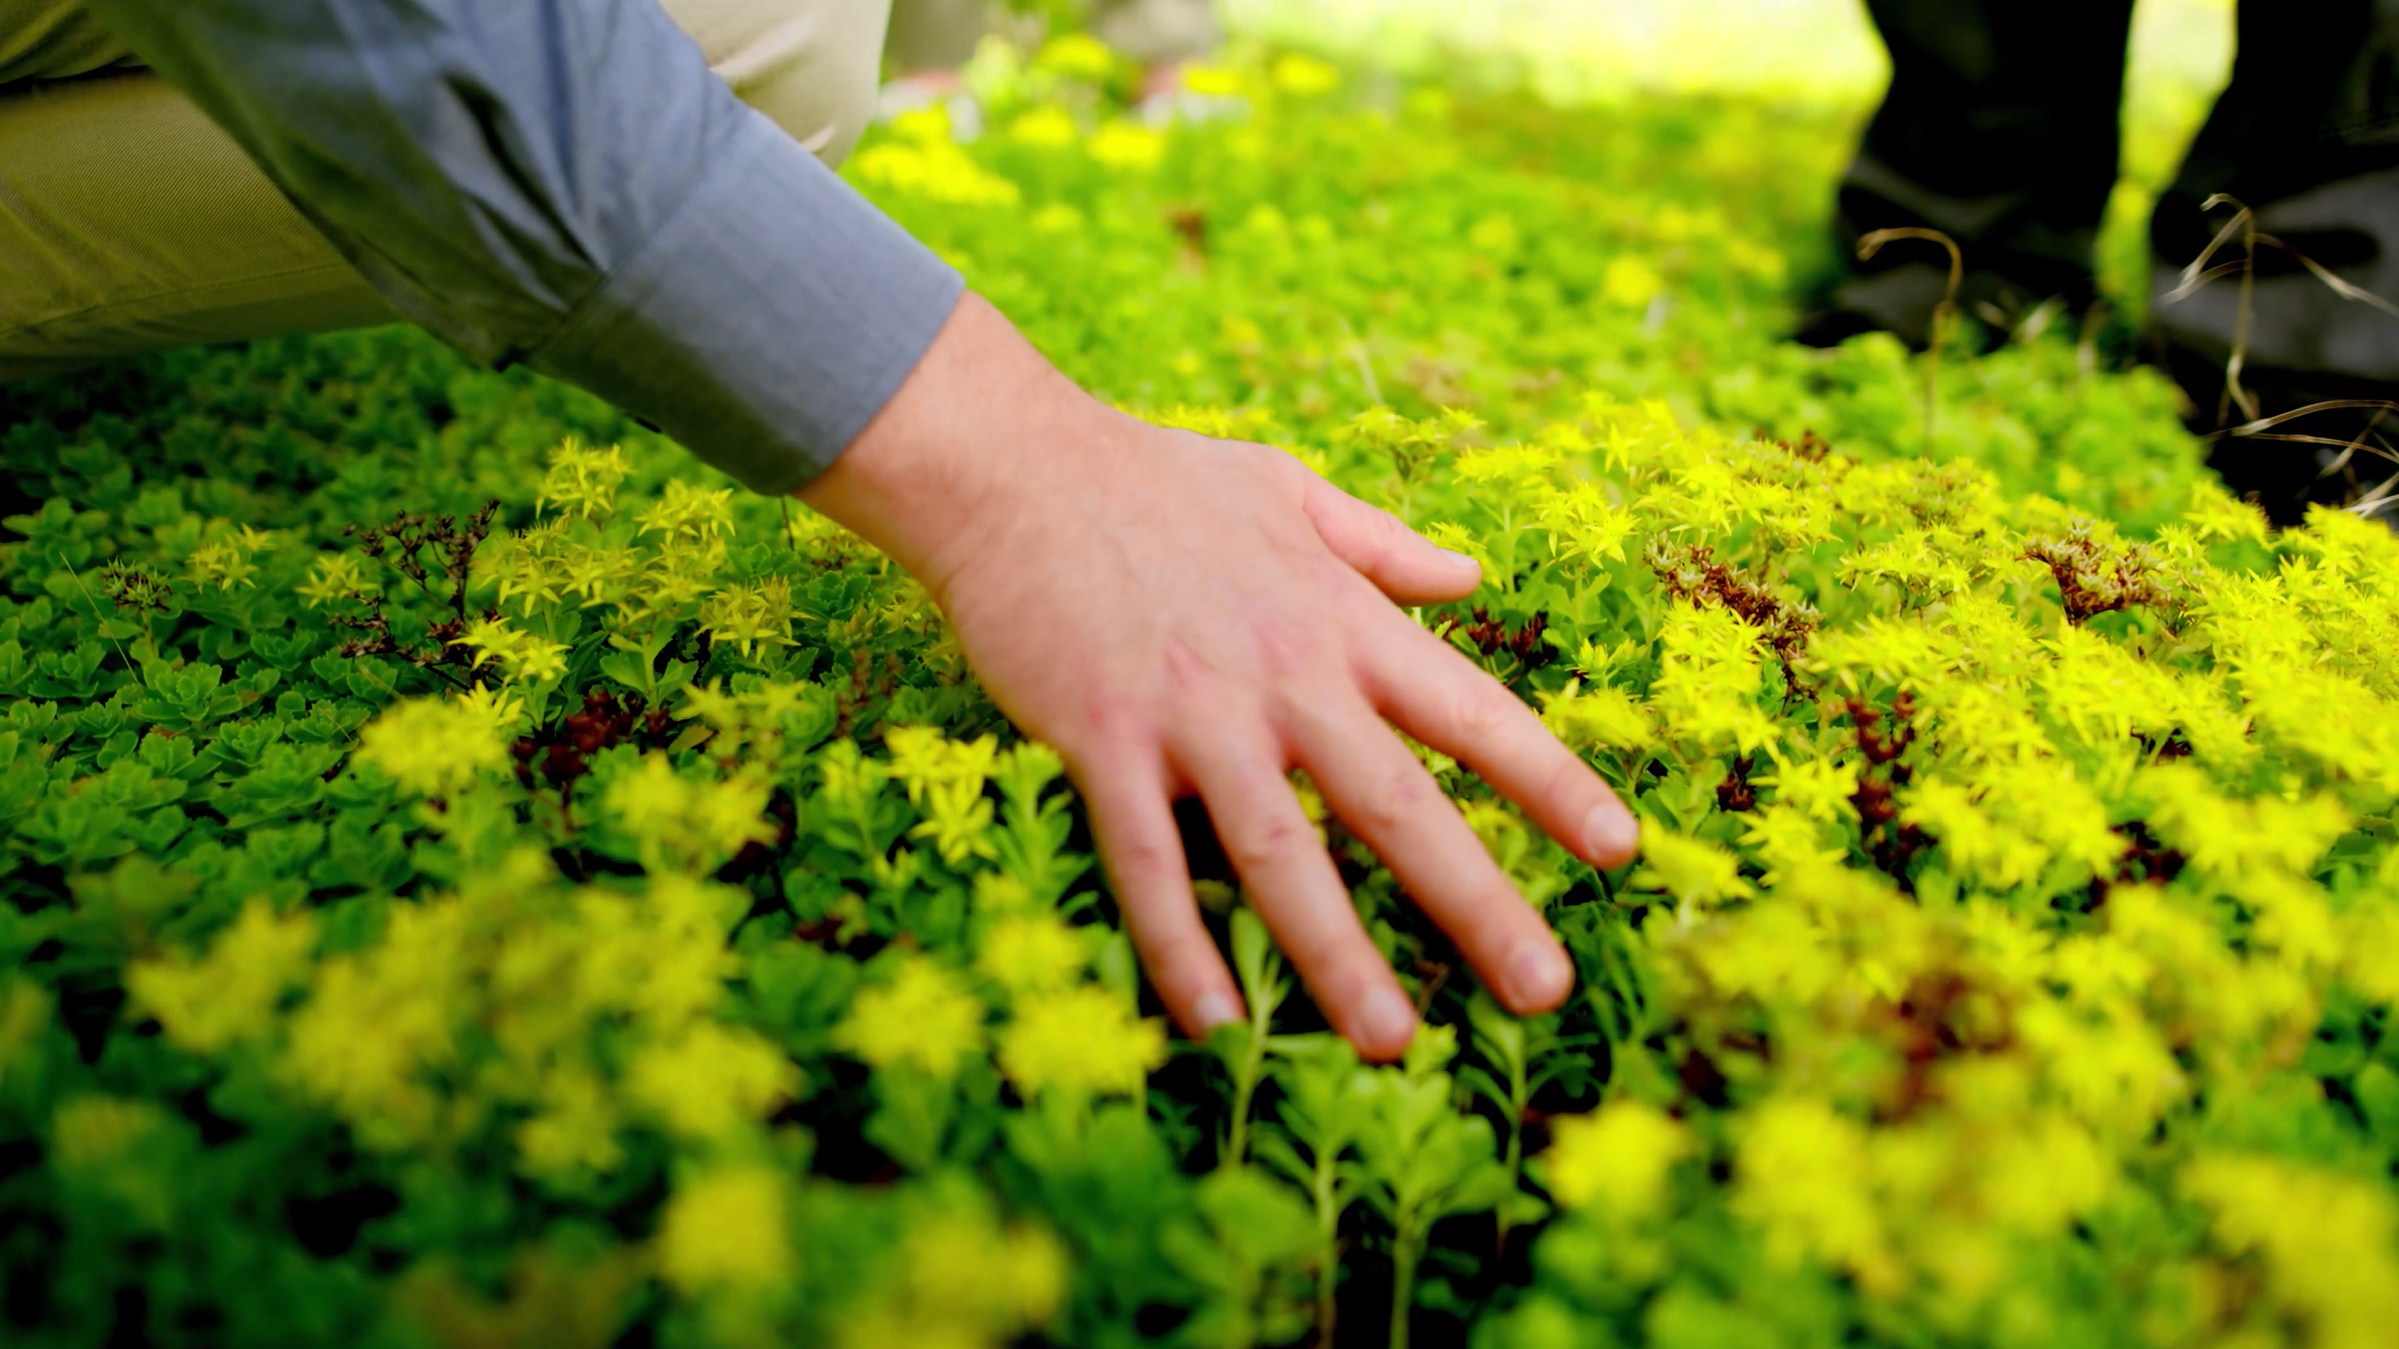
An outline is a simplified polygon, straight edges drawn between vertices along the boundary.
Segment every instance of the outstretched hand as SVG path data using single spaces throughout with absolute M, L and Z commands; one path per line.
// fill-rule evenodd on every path
M 1343 493 L 1279 450 L 1154 427 L 1090 399 L 1035 353 L 996 310 L 969 293 L 899 393 L 837 463 L 801 494 L 907 566 L 943 607 L 990 696 L 1021 729 L 1057 750 L 1083 795 L 1130 934 L 1169 1012 L 1194 1037 L 1243 1015 L 1240 993 L 1196 908 L 1171 802 L 1200 796 L 1251 901 L 1330 1021 L 1370 1060 L 1394 1059 L 1414 1035 L 1416 1012 L 1362 927 L 1333 863 L 1285 776 L 1305 767 L 1336 816 L 1378 854 L 1508 1008 L 1526 1015 L 1556 1007 L 1572 988 L 1573 966 L 1540 914 L 1520 897 L 1392 725 L 1471 768 L 1577 856 L 1602 867 L 1622 864 L 1636 848 L 1636 822 L 1608 788 L 1506 689 L 1396 606 L 1459 599 L 1478 585 L 1476 563 L 1431 545 L 1394 517 Z

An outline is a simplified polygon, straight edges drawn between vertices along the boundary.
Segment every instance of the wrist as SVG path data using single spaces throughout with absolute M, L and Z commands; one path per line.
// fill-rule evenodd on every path
M 985 549 L 995 529 L 1021 517 L 1026 506 L 1064 488 L 1052 481 L 1100 422 L 1118 415 L 1067 380 L 989 303 L 968 290 L 898 391 L 829 469 L 797 493 L 803 501 L 857 533 L 905 567 L 941 601 L 960 561 Z

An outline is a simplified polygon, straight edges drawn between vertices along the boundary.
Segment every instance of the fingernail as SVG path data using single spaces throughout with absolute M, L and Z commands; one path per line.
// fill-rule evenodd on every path
M 1412 1004 L 1397 991 L 1385 988 L 1369 994 L 1360 1012 L 1359 1025 L 1363 1037 L 1373 1046 L 1386 1048 L 1391 1054 L 1397 1054 L 1412 1040 L 1418 1020 Z
M 1479 569 L 1479 561 L 1470 555 L 1456 550 L 1444 548 L 1442 552 L 1455 561 L 1469 567 Z
M 1193 1013 L 1203 1035 L 1222 1025 L 1237 1022 L 1243 1019 L 1240 1005 L 1236 1000 L 1222 993 L 1210 993 L 1202 996 L 1194 1006 Z
M 1546 1010 L 1562 1000 L 1572 982 L 1572 971 L 1566 956 L 1554 941 L 1543 938 L 1528 938 L 1519 944 L 1505 961 L 1505 976 L 1513 995 L 1511 1000 L 1517 1008 L 1528 1014 Z
M 1604 802 L 1591 810 L 1584 823 L 1583 832 L 1587 856 L 1599 864 L 1613 866 L 1629 859 L 1637 849 L 1639 840 L 1639 825 L 1629 811 L 1616 802 Z

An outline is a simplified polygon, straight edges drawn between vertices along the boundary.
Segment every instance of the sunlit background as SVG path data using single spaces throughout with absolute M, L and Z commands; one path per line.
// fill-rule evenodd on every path
M 1220 0 L 1234 29 L 1290 43 L 1343 49 L 1411 73 L 1460 58 L 1529 82 L 1551 98 L 1578 102 L 1638 90 L 1745 90 L 1842 100 L 1869 100 L 1886 78 L 1888 66 L 1859 0 L 1411 0 Z M 2231 52 L 2231 0 L 2140 0 L 2135 21 L 2132 104 L 2142 119 L 2169 128 L 2184 122 L 2223 83 Z
M 1581 102 L 1641 91 L 1741 91 L 1859 103 L 1869 102 L 1887 80 L 1887 59 L 1858 0 L 1395 0 L 1220 0 L 1234 31 L 1362 56 L 1403 73 L 1425 73 L 1437 62 L 1475 66 L 1485 78 L 1523 82 L 1556 101 Z M 2229 72 L 2233 0 L 2140 0 L 2136 12 L 2127 97 L 2128 174 L 2146 180 L 2162 175 Z
M 1647 93 L 1718 93 L 1841 106 L 1862 115 L 1870 110 L 1888 78 L 1888 61 L 1860 0 L 1219 0 L 1234 33 L 1335 53 L 1408 77 L 1440 73 L 1445 80 L 1529 88 L 1558 103 L 1603 103 Z M 2108 287 L 2127 308 L 2139 309 L 2146 265 L 2145 224 L 2150 207 L 2230 72 L 2234 0 L 2138 0 L 2125 97 L 2123 177 L 2100 245 Z

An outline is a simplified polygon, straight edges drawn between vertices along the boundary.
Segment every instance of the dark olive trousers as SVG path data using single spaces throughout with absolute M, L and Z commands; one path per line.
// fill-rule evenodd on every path
M 2234 74 L 2152 216 L 2154 351 L 2190 392 L 2201 430 L 2248 419 L 2224 386 L 2224 362 L 2240 339 L 2251 406 L 2266 414 L 2337 396 L 2389 397 L 2399 386 L 2399 317 L 2335 292 L 2298 261 L 2302 254 L 2354 285 L 2399 304 L 2399 0 L 2248 0 L 2240 6 Z M 1970 272 L 1962 302 L 1971 311 L 2011 315 L 2054 297 L 2079 310 L 2094 298 L 2092 246 L 2118 172 L 2119 112 L 2132 0 L 1866 0 L 1893 58 L 1893 81 L 1840 188 L 1836 228 L 1846 258 L 1865 233 L 1896 226 L 1939 229 L 1960 243 Z M 1827 338 L 1869 325 L 1921 342 L 1946 288 L 1946 262 L 1924 245 L 1906 245 L 1849 267 L 1812 325 Z M 2281 519 L 2295 518 L 2307 499 L 2341 500 L 2375 472 L 2373 455 L 2352 455 L 2335 474 L 2321 474 L 2338 450 L 2231 438 L 2219 442 L 2219 468 Z M 2182 272 L 2234 213 L 2201 205 L 2219 193 L 2255 209 L 2259 228 L 2289 247 L 2257 250 L 2248 334 L 2240 338 L 2239 277 L 2226 277 L 2182 298 L 2170 298 Z M 2371 421 L 2321 414 L 2293 429 L 2348 438 Z M 2399 444 L 2399 413 L 2375 429 Z M 2238 243 L 2218 261 L 2245 257 Z

